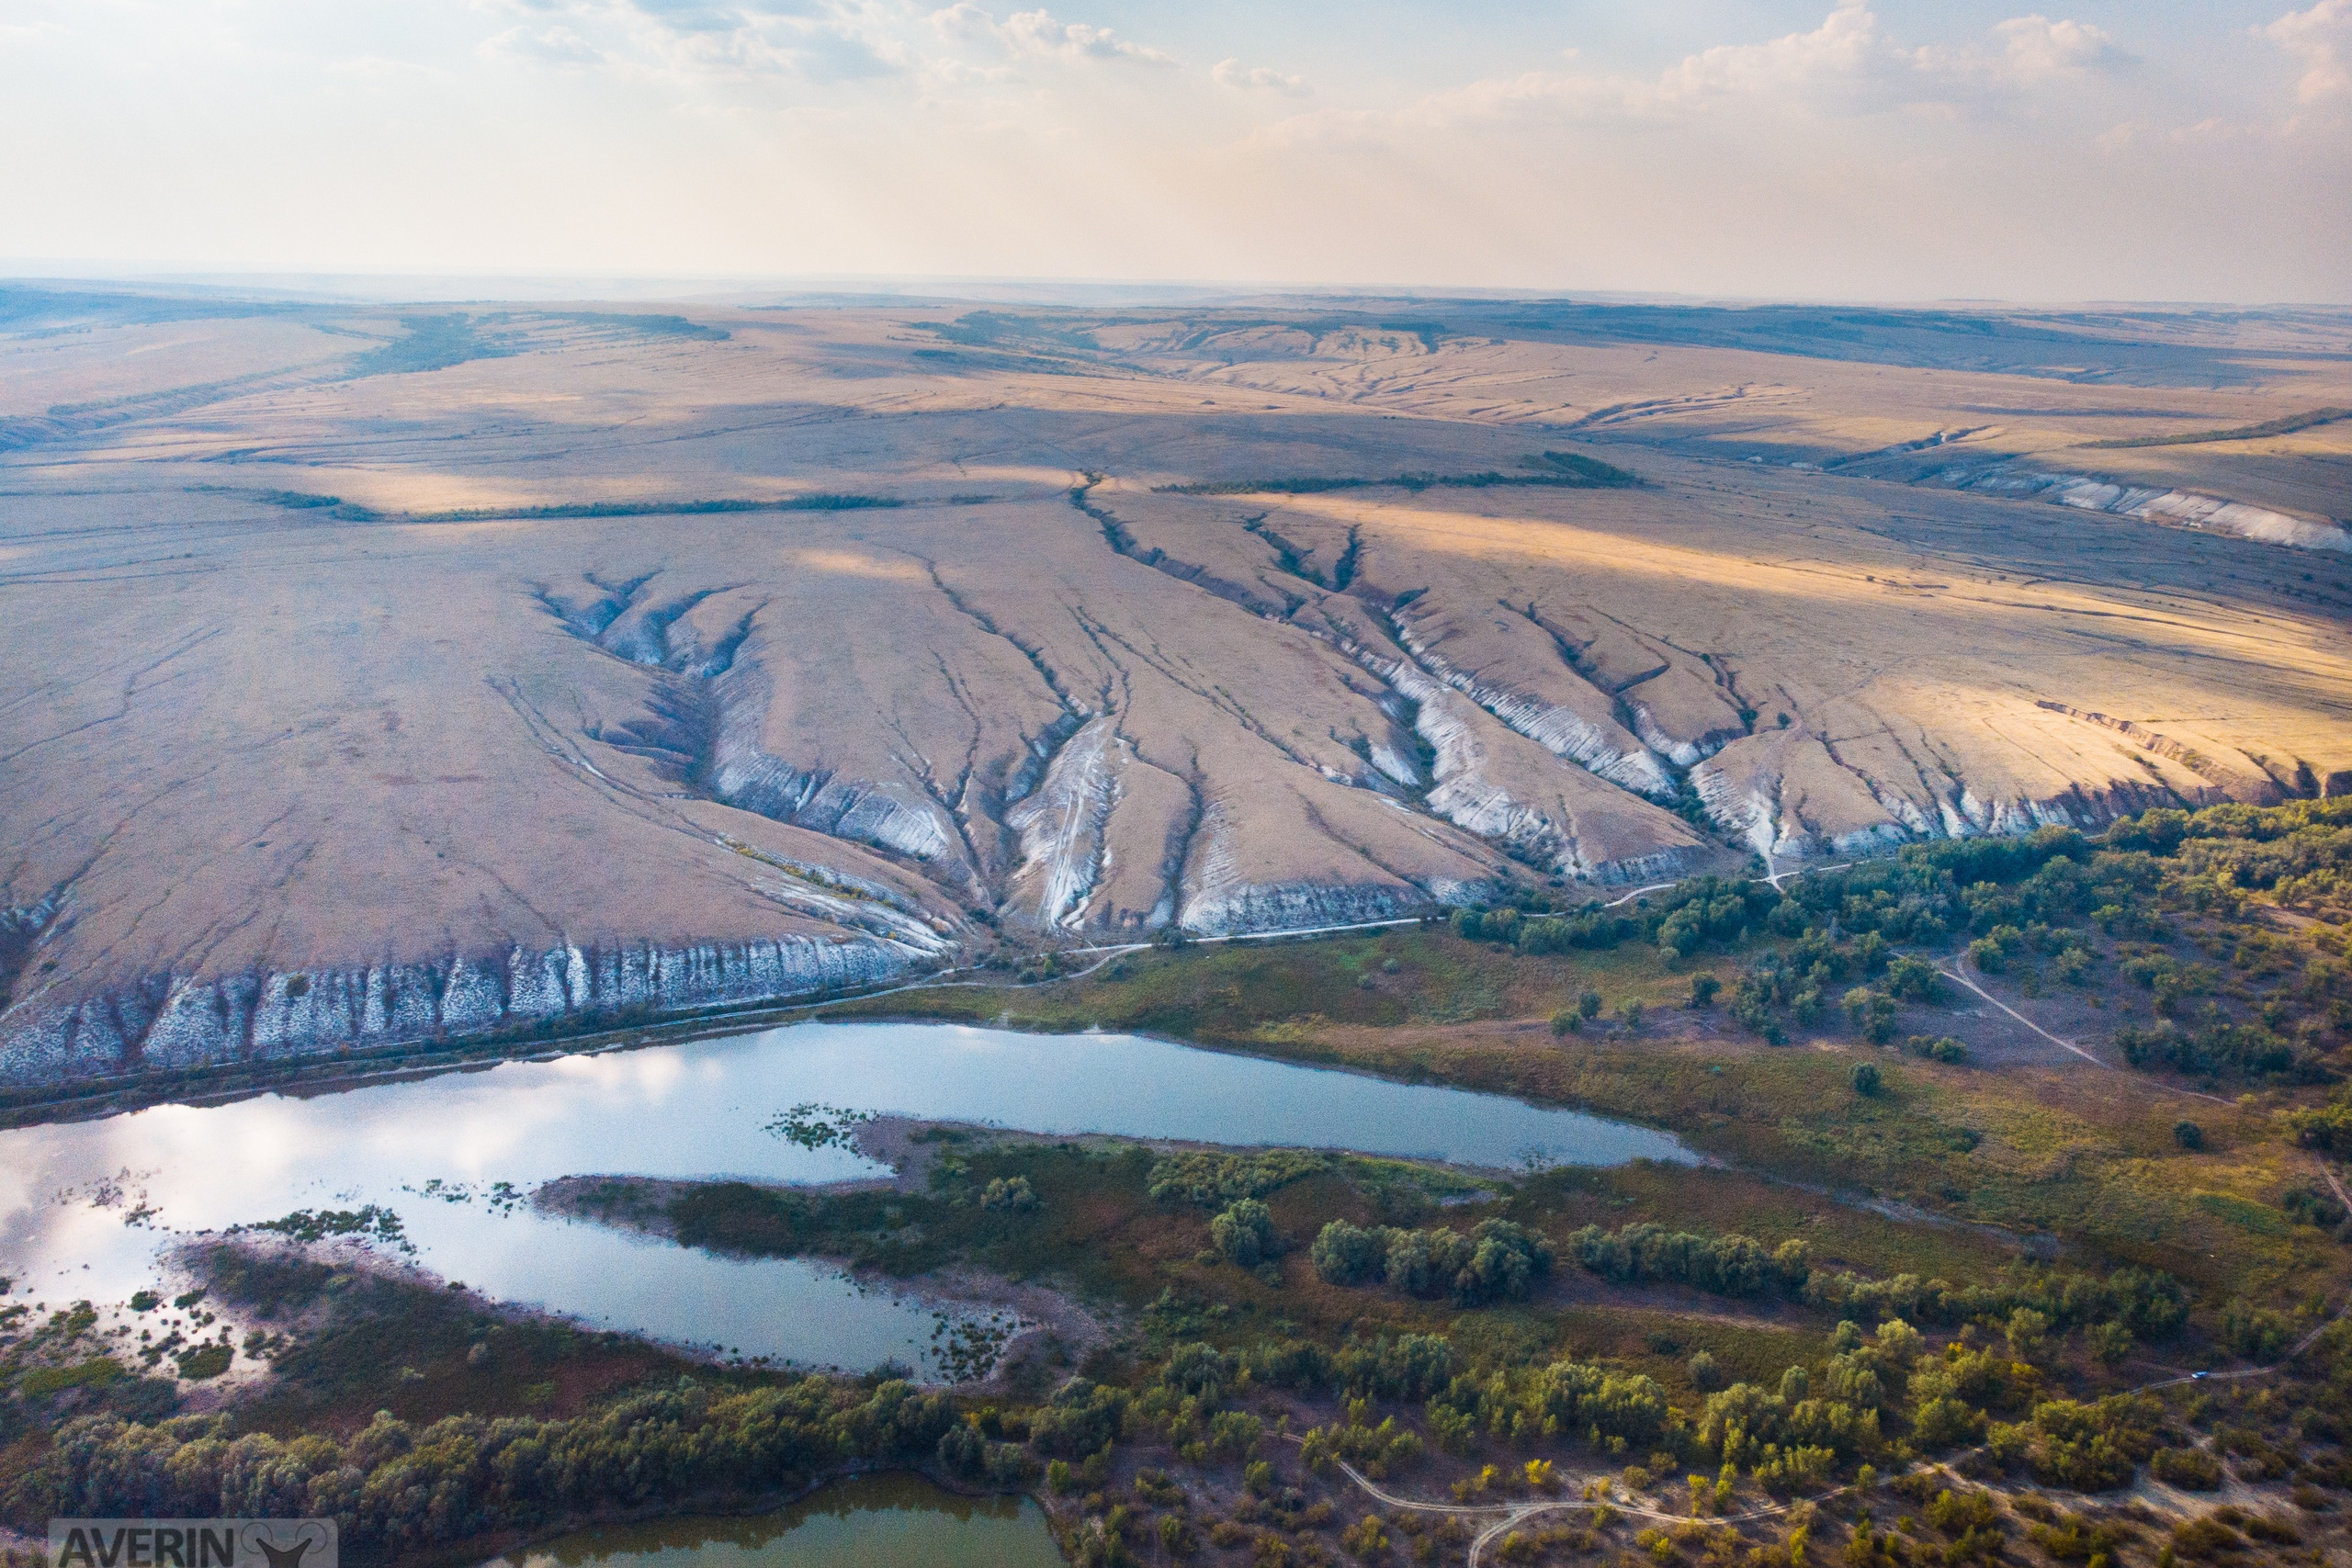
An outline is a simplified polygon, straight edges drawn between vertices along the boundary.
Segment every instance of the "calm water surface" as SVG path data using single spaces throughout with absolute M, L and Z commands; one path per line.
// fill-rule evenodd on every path
M 1238 1145 L 1332 1148 L 1487 1167 L 1692 1159 L 1668 1134 L 1487 1094 L 1396 1083 L 1121 1035 L 1046 1036 L 943 1024 L 810 1024 L 686 1044 L 495 1066 L 304 1098 L 269 1095 L 219 1107 L 162 1106 L 99 1121 L 0 1131 L 0 1271 L 16 1279 L 18 1300 L 118 1303 L 155 1281 L 157 1250 L 176 1235 L 273 1219 L 295 1210 L 379 1204 L 399 1215 L 415 1262 L 496 1298 L 675 1343 L 859 1371 L 892 1358 L 922 1366 L 938 1314 L 922 1303 L 854 1282 L 834 1268 L 807 1259 L 728 1259 L 535 1212 L 514 1197 L 550 1179 L 584 1173 L 814 1183 L 888 1173 L 849 1149 L 797 1147 L 772 1129 L 779 1112 L 800 1104 L 982 1122 L 1039 1133 L 1096 1133 Z
M 1027 1498 L 961 1498 L 910 1475 L 860 1477 L 831 1486 L 779 1513 L 743 1518 L 682 1518 L 579 1532 L 543 1546 L 494 1560 L 487 1568 L 1064 1568 L 1041 1509 Z

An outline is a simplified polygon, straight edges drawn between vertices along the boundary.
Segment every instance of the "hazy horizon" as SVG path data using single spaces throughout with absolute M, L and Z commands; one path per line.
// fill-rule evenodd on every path
M 2211 5 L 1832 4 L 1827 0 L 1715 0 L 1640 17 L 1589 4 L 1498 4 L 1468 17 L 1424 5 L 1157 7 L 1116 0 L 1052 9 L 839 0 L 432 0 L 391 13 L 229 0 L 0 0 L 0 126 L 27 154 L 0 175 L 9 267 L 62 275 L 774 284 L 927 281 L 1281 292 L 1480 290 L 1739 300 L 2352 303 L 2352 0 L 2222 0 Z
M 1270 280 L 891 275 L 638 276 L 303 270 L 226 272 L 154 265 L 36 261 L 19 264 L 0 256 L 0 288 L 200 293 L 352 304 L 633 302 L 742 308 L 781 303 L 842 305 L 929 302 L 1081 309 L 1175 306 L 1208 308 L 1287 301 L 1348 300 L 1487 303 L 1538 299 L 1607 306 L 1704 309 L 1787 308 L 2054 311 L 2112 309 L 2141 310 L 2352 310 L 2352 301 L 2290 299 L 2244 299 L 2143 298 L 1758 294 L 1595 288 L 1502 288 L 1466 285 L 1352 284 Z

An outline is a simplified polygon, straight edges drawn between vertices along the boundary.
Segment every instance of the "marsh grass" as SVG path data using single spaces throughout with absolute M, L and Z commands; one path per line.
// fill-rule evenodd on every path
M 2049 1236 L 2082 1267 L 2159 1267 L 2206 1291 L 2295 1291 L 2325 1278 L 2341 1248 L 2312 1226 L 2294 1224 L 2277 1207 L 2284 1191 L 2312 1178 L 2265 1108 L 2198 1102 L 2207 1146 L 2185 1151 L 2174 1135 L 2183 1091 L 2141 1074 L 2082 1064 L 1983 1068 L 1914 1059 L 1833 1035 L 1806 1034 L 1784 1048 L 1764 1047 L 1726 1024 L 1719 1010 L 1687 1007 L 1693 974 L 1732 974 L 1764 943 L 1699 953 L 1670 969 L 1646 942 L 1553 957 L 1521 954 L 1430 925 L 1362 936 L 1136 953 L 1082 981 L 1035 988 L 976 987 L 914 992 L 838 1010 L 834 1016 L 920 1014 L 1047 1030 L 1127 1029 L 1419 1082 L 1439 1082 L 1577 1108 L 1668 1130 L 1755 1176 L 1651 1180 L 1616 1172 L 1609 1179 L 1645 1189 L 1624 1218 L 1812 1236 L 1812 1230 L 1773 1230 L 1797 1202 L 1822 1212 L 1834 1253 L 1860 1271 L 1975 1278 L 2004 1247 L 1968 1225 L 1994 1226 L 2018 1242 Z M 1774 1181 L 1907 1204 L 1957 1224 L 1898 1224 L 1813 1195 L 1768 1201 Z M 1647 1011 L 1637 1032 L 1602 1021 L 1558 1037 L 1543 1022 L 1589 988 L 1612 1011 L 1638 1000 Z M 1858 1057 L 1880 1066 L 1881 1091 L 1866 1098 L 1851 1088 Z
M 643 1341 L 492 1311 L 465 1292 L 294 1257 L 260 1255 L 232 1245 L 211 1248 L 200 1265 L 223 1298 L 254 1309 L 266 1325 L 308 1319 L 319 1324 L 276 1356 L 277 1375 L 258 1400 L 240 1409 L 239 1427 L 287 1436 L 323 1429 L 343 1433 L 364 1427 L 379 1409 L 418 1423 L 458 1413 L 550 1416 L 574 1413 L 611 1390 L 686 1371 L 695 1364 Z

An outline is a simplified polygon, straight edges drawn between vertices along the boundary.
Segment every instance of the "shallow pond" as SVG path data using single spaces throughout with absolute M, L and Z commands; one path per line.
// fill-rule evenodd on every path
M 494 1560 L 484 1568 L 905 1568 L 915 1563 L 947 1568 L 1064 1568 L 1042 1511 L 1028 1498 L 964 1498 L 914 1477 L 895 1474 L 863 1477 L 831 1485 L 783 1511 L 747 1517 L 688 1517 L 586 1530 Z
M 175 1235 L 272 1220 L 294 1211 L 379 1206 L 396 1216 L 407 1258 L 491 1296 L 674 1343 L 860 1371 L 892 1358 L 922 1367 L 940 1315 L 922 1303 L 859 1284 L 816 1260 L 724 1258 L 534 1211 L 523 1198 L 538 1182 L 581 1173 L 817 1183 L 887 1173 L 850 1148 L 796 1144 L 782 1124 L 786 1111 L 802 1105 L 984 1122 L 1040 1133 L 1097 1133 L 1220 1144 L 1332 1148 L 1494 1168 L 1693 1158 L 1668 1134 L 1492 1095 L 1392 1082 L 1119 1034 L 1040 1035 L 950 1025 L 809 1023 L 726 1039 L 492 1066 L 299 1098 L 271 1094 L 217 1107 L 162 1106 L 102 1120 L 0 1131 L 0 1269 L 38 1303 L 119 1303 L 155 1280 L 157 1249 Z

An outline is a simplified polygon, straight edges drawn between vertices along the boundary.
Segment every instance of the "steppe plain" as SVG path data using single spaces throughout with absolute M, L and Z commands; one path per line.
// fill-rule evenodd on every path
M 1934 837 L 2098 823 L 2143 807 L 2352 793 L 2352 316 L 2327 312 L 1718 310 L 1521 300 L 1286 300 L 1215 308 L 1018 310 L 936 303 L 388 306 L 24 288 L 0 292 L 0 1075 L 17 1088 L 431 1038 L 550 1030 L 842 988 L 1038 947 L 1374 921 L 1533 885 L 1566 904 L 1702 872 L 1785 871 Z

